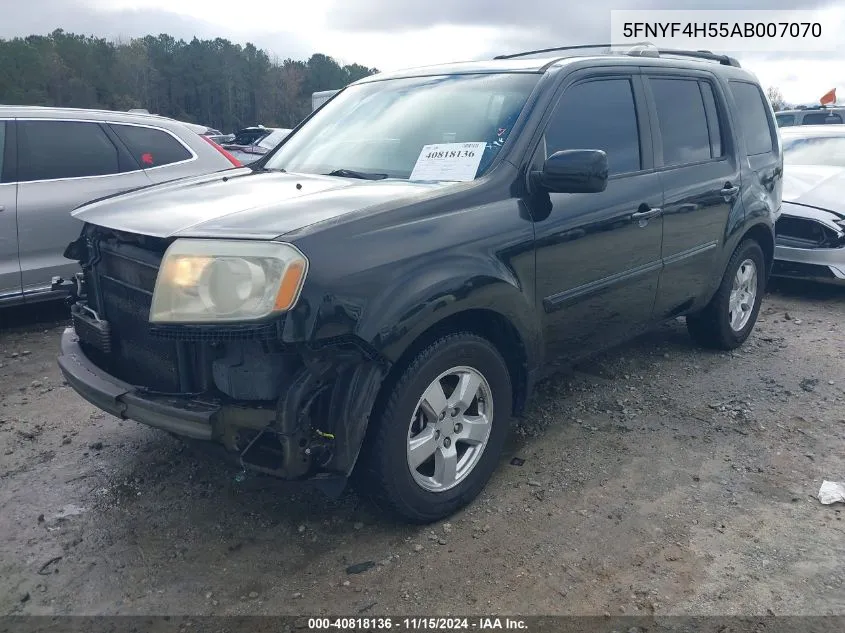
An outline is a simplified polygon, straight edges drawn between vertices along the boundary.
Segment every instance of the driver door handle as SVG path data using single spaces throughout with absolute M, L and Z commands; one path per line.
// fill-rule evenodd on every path
M 634 220 L 648 219 L 659 215 L 663 212 L 661 208 L 649 208 L 644 205 L 640 208 L 644 210 L 633 213 L 631 217 Z

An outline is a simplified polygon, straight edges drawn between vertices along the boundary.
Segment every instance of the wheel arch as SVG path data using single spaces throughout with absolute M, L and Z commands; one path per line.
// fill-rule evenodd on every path
M 726 243 L 715 271 L 708 290 L 704 297 L 700 300 L 699 309 L 703 309 L 712 299 L 720 286 L 734 253 L 745 240 L 751 239 L 757 242 L 764 254 L 765 271 L 765 281 L 769 279 L 774 257 L 774 232 L 771 226 L 764 222 L 756 222 L 745 227 L 741 230 L 737 230 L 731 234 Z
M 383 405 L 401 375 L 419 353 L 438 338 L 459 332 L 464 332 L 477 335 L 489 341 L 503 357 L 511 379 L 513 408 L 512 414 L 519 415 L 524 411 L 529 395 L 529 378 L 532 364 L 530 344 L 511 320 L 501 313 L 488 308 L 467 308 L 444 317 L 428 327 L 407 344 L 391 367 L 390 371 L 384 380 L 374 405 L 374 411 Z
M 769 279 L 774 259 L 774 247 L 775 249 L 774 236 L 772 230 L 767 224 L 761 223 L 756 223 L 748 228 L 741 236 L 737 243 L 737 247 L 747 239 L 751 239 L 757 242 L 760 246 L 764 254 L 766 269 L 765 271 L 766 281 Z

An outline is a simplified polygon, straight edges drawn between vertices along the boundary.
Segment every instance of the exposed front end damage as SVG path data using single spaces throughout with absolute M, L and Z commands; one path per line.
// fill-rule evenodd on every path
M 775 276 L 805 279 L 837 284 L 845 284 L 845 216 L 835 212 L 794 204 L 785 204 L 783 212 L 776 225 L 775 260 L 773 270 Z
M 243 467 L 286 479 L 306 479 L 323 483 L 327 492 L 339 490 L 355 464 L 377 394 L 389 365 L 357 338 L 343 338 L 317 344 L 283 342 L 284 317 L 257 325 L 153 326 L 147 320 L 158 267 L 167 244 L 157 239 L 87 227 L 82 237 L 70 246 L 66 254 L 79 260 L 83 269 L 70 299 L 73 324 L 63 335 L 59 364 L 69 384 L 91 403 L 121 418 L 131 419 L 184 436 L 217 442 L 238 456 Z

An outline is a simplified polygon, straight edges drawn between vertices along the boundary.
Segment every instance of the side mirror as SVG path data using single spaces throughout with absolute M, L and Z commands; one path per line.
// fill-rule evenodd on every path
M 553 193 L 595 193 L 604 191 L 607 187 L 608 171 L 607 152 L 600 150 L 563 150 L 553 154 L 545 160 L 542 171 L 535 172 L 536 182 L 547 191 Z

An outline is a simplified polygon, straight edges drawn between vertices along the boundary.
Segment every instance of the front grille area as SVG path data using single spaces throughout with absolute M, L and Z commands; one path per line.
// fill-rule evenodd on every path
M 280 320 L 275 320 L 268 323 L 244 326 L 238 325 L 185 325 L 181 324 L 149 325 L 150 333 L 157 338 L 184 341 L 214 343 L 220 343 L 238 341 L 276 341 L 281 338 L 284 321 Z
M 179 367 L 176 342 L 155 337 L 150 333 L 148 319 L 156 277 L 161 258 L 160 254 L 131 245 L 110 240 L 98 243 L 99 256 L 87 276 L 87 292 L 92 305 L 109 324 L 112 350 L 110 354 L 94 354 L 94 360 L 99 356 L 109 372 L 124 381 L 158 391 L 180 392 Z
M 74 323 L 80 342 L 89 358 L 106 372 L 126 382 L 153 391 L 173 394 L 214 390 L 215 385 L 212 370 L 215 359 L 233 348 L 239 348 L 252 340 L 263 353 L 276 354 L 284 347 L 281 342 L 285 318 L 275 318 L 261 323 L 241 324 L 166 324 L 152 325 L 148 321 L 156 279 L 166 245 L 162 240 L 135 235 L 111 233 L 99 228 L 89 233 L 89 257 L 83 266 L 87 304 L 96 314 L 79 306 L 75 307 Z
M 176 392 L 180 390 L 176 342 L 154 338 L 149 332 L 148 323 L 151 296 L 106 277 L 100 276 L 100 284 L 106 318 L 110 323 L 113 334 L 112 344 L 113 348 L 112 358 L 113 374 L 127 382 L 160 391 Z
M 140 258 L 136 253 L 131 251 L 124 254 L 103 248 L 101 252 L 101 258 L 96 267 L 97 274 L 103 277 L 107 277 L 118 281 L 125 285 L 133 287 L 152 296 L 160 263 L 160 258 L 148 253 L 144 259 Z

